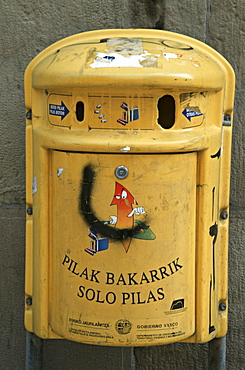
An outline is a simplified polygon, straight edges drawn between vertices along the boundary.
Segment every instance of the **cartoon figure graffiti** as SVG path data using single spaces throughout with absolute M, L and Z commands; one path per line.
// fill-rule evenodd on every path
M 111 205 L 117 205 L 117 217 L 113 216 L 109 216 L 112 218 L 111 224 L 115 224 L 116 227 L 120 229 L 129 229 L 133 227 L 134 223 L 134 214 L 138 214 L 138 215 L 146 213 L 143 207 L 132 208 L 132 205 L 137 203 L 135 199 L 129 191 L 120 184 L 116 182 L 115 193 Z M 131 238 L 121 240 L 127 253 L 131 242 Z
M 120 239 L 127 254 L 132 239 L 151 240 L 157 238 L 150 228 L 143 222 L 133 217 L 146 214 L 144 207 L 139 207 L 134 197 L 124 186 L 117 182 L 115 184 L 115 192 L 110 206 L 117 205 L 117 216 L 108 216 L 112 219 L 109 221 L 100 221 L 95 215 L 90 204 L 91 191 L 94 177 L 94 173 L 91 167 L 87 166 L 84 170 L 83 183 L 80 201 L 80 210 L 82 214 L 89 226 L 89 231 L 88 235 L 91 240 L 90 247 L 85 249 L 86 252 L 93 255 L 97 252 L 107 250 L 109 247 L 109 243 Z

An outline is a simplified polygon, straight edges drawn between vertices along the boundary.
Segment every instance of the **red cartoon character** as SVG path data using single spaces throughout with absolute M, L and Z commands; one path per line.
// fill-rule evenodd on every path
M 110 216 L 112 220 L 109 224 L 113 224 L 119 229 L 129 229 L 133 228 L 134 224 L 134 214 L 138 214 L 137 215 L 146 213 L 143 207 L 132 208 L 133 204 L 137 205 L 136 201 L 132 194 L 124 187 L 120 184 L 116 182 L 115 193 L 111 205 L 117 205 L 117 216 Z M 127 238 L 129 239 L 122 240 L 126 253 L 129 248 L 131 242 L 131 238 Z

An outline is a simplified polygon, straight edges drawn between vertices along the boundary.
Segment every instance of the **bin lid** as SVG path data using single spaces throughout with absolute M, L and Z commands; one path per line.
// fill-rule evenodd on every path
M 227 61 L 217 52 L 206 44 L 187 36 L 166 31 L 143 29 L 112 30 L 114 29 L 87 32 L 74 35 L 57 42 L 43 51 L 32 61 L 27 69 L 26 74 L 31 74 L 30 79 L 32 87 L 41 89 L 67 87 L 109 86 L 113 88 L 119 85 L 134 87 L 142 86 L 155 88 L 159 87 L 187 89 L 191 88 L 219 90 L 229 83 L 229 77 L 233 78 L 233 70 Z

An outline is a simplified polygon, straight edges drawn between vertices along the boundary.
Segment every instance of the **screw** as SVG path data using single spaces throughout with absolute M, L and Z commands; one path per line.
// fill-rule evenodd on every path
M 26 303 L 28 306 L 32 305 L 32 299 L 33 298 L 29 297 L 27 298 L 26 299 Z
M 228 218 L 228 213 L 226 211 L 222 211 L 220 214 L 220 218 L 224 220 Z
M 127 167 L 123 166 L 118 166 L 115 170 L 115 174 L 118 179 L 125 179 L 128 175 L 129 172 Z
M 32 118 L 32 114 L 31 110 L 26 113 L 26 118 L 29 120 L 33 119 Z
M 231 126 L 231 116 L 227 114 L 224 116 L 223 122 L 223 126 Z
M 225 311 L 227 307 L 225 302 L 221 302 L 219 305 L 219 310 L 221 311 Z
M 28 215 L 32 215 L 33 212 L 32 207 L 28 207 L 26 211 Z

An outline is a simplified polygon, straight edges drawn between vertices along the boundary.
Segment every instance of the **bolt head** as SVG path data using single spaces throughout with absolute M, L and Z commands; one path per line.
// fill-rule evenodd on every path
M 226 211 L 222 211 L 220 215 L 220 218 L 224 220 L 228 218 L 228 213 Z
M 28 207 L 26 211 L 28 215 L 32 215 L 33 212 L 32 207 Z
M 27 297 L 26 299 L 26 303 L 28 306 L 32 305 L 32 298 L 31 297 Z
M 225 311 L 227 307 L 226 303 L 225 302 L 221 302 L 219 305 L 219 310 L 221 311 Z
M 26 118 L 29 120 L 31 120 L 32 116 L 32 112 L 30 111 L 29 110 L 26 114 Z
M 115 174 L 118 179 L 123 179 L 127 178 L 129 171 L 127 167 L 123 166 L 118 166 L 115 170 Z

